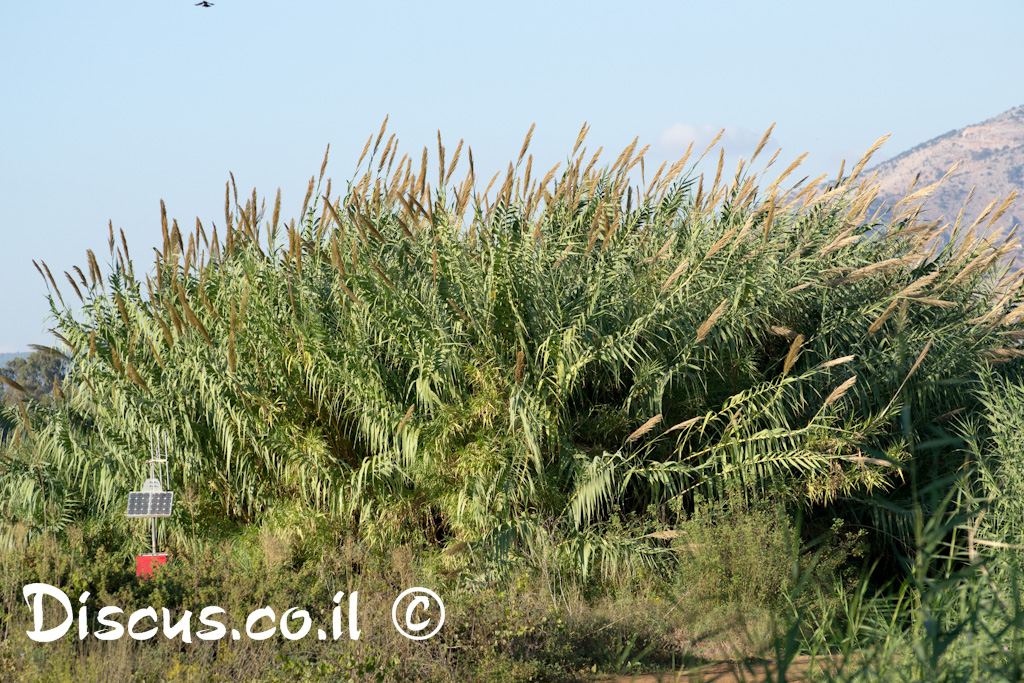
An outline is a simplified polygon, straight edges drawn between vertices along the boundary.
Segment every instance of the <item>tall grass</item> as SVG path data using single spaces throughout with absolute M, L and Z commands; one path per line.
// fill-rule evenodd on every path
M 127 492 L 141 480 L 151 432 L 168 436 L 178 509 L 170 526 L 179 539 L 216 520 L 255 521 L 285 501 L 299 501 L 308 514 L 341 520 L 366 542 L 381 548 L 414 541 L 458 551 L 509 551 L 588 573 L 665 555 L 664 543 L 646 533 L 611 533 L 611 513 L 657 511 L 646 532 L 669 526 L 702 499 L 775 497 L 807 510 L 838 511 L 879 532 L 873 540 L 895 552 L 913 542 L 913 524 L 893 506 L 907 496 L 909 469 L 928 482 L 958 469 L 955 438 L 941 429 L 944 416 L 978 404 L 969 387 L 980 365 L 1015 359 L 1021 279 L 1003 265 L 1014 244 L 979 241 L 957 223 L 954 240 L 942 240 L 944 226 L 916 221 L 930 187 L 912 193 L 888 225 L 867 216 L 876 188 L 860 175 L 874 146 L 848 176 L 795 182 L 797 162 L 768 182 L 742 163 L 734 175 L 698 176 L 688 155 L 649 174 L 635 141 L 606 167 L 586 147 L 584 126 L 565 167 L 535 173 L 527 136 L 520 157 L 479 192 L 471 150 L 448 152 L 439 136 L 435 172 L 428 171 L 428 153 L 398 158 L 398 142 L 382 129 L 367 145 L 343 194 L 333 194 L 325 163 L 311 181 L 297 221 L 283 222 L 279 192 L 273 205 L 226 184 L 224 225 L 184 229 L 162 209 L 161 238 L 152 265 L 142 271 L 111 227 L 105 265 L 90 250 L 85 268 L 64 274 L 63 290 L 44 263 L 57 344 L 71 361 L 62 402 L 34 410 L 8 410 L 14 428 L 0 451 L 0 509 L 7 539 L 62 528 L 77 517 L 120 513 Z

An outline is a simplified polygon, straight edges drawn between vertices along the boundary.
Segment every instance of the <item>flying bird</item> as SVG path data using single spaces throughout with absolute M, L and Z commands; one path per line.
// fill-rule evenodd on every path
M 199 2 L 195 4 L 195 6 L 210 7 L 211 7 L 215 4 L 204 0 L 201 2 Z

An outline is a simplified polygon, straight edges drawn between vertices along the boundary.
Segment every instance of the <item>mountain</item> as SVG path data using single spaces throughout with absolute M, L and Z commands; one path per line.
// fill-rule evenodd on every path
M 1014 189 L 1024 195 L 1024 106 L 1020 106 L 982 122 L 952 131 L 916 146 L 878 165 L 863 175 L 869 177 L 876 172 L 880 190 L 875 206 L 892 206 L 918 176 L 915 190 L 937 181 L 960 160 L 959 168 L 937 188 L 925 204 L 922 217 L 927 220 L 941 219 L 953 223 L 973 187 L 974 193 L 963 218 L 969 226 L 993 200 L 997 201 L 996 208 Z M 995 227 L 1004 231 L 1016 224 L 1024 224 L 1024 201 L 1017 201 L 997 221 Z M 989 222 L 987 218 L 979 224 L 984 227 Z

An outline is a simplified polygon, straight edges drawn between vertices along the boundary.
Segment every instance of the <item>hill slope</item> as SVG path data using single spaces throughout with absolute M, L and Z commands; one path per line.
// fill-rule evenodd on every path
M 942 219 L 953 222 L 974 187 L 974 192 L 964 218 L 969 224 L 994 200 L 1001 201 L 1014 190 L 1024 193 L 1024 106 L 1020 106 L 980 123 L 946 133 L 902 153 L 868 171 L 868 177 L 877 172 L 877 180 L 880 184 L 879 200 L 889 207 L 904 193 L 918 175 L 917 188 L 936 182 L 958 161 L 962 162 L 958 170 L 938 188 L 925 205 L 924 217 L 931 220 Z M 1024 222 L 1024 203 L 1016 202 L 995 225 L 1004 229 Z

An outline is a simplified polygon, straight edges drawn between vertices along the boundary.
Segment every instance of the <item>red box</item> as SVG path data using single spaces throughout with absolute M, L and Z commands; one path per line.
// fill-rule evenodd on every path
M 157 565 L 163 565 L 167 563 L 168 559 L 168 554 L 157 553 L 159 554 L 149 554 L 136 556 L 136 577 L 149 578 Z

